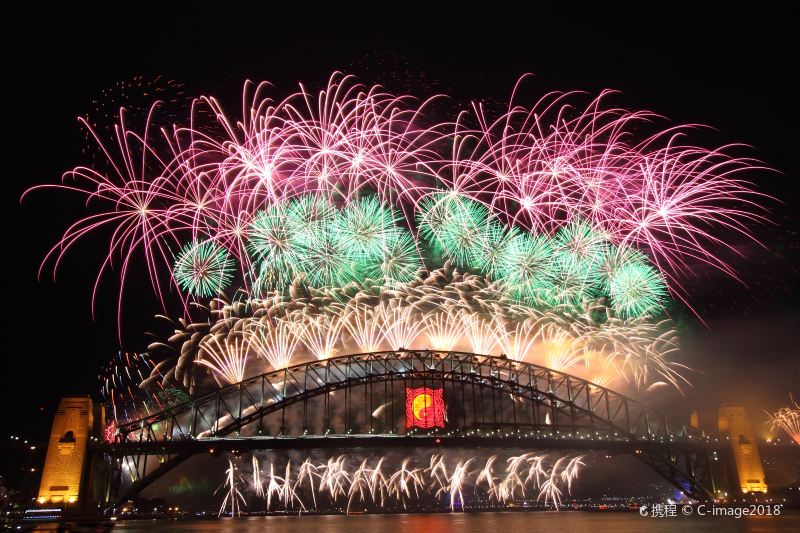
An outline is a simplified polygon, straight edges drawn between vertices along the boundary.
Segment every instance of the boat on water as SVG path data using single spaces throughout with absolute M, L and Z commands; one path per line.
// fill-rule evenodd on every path
M 115 524 L 114 517 L 109 517 L 98 514 L 86 513 L 66 513 L 60 508 L 34 508 L 26 510 L 22 518 L 12 524 L 12 529 L 19 531 L 81 531 L 104 532 L 111 531 Z

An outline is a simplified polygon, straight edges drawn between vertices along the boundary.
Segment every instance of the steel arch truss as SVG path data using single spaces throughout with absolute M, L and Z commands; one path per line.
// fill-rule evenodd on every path
M 503 358 L 459 352 L 420 350 L 401 350 L 352 355 L 311 362 L 260 375 L 140 420 L 119 427 L 115 443 L 106 451 L 128 463 L 134 483 L 125 494 L 139 490 L 197 451 L 198 445 L 208 446 L 233 438 L 246 448 L 270 449 L 270 441 L 280 440 L 335 438 L 362 435 L 365 442 L 371 437 L 393 437 L 407 440 L 412 437 L 439 436 L 446 439 L 505 438 L 553 440 L 565 449 L 590 440 L 597 449 L 621 445 L 696 499 L 710 495 L 706 472 L 708 441 L 699 430 L 676 421 L 618 393 L 570 375 L 528 363 Z M 446 405 L 447 420 L 445 429 L 407 430 L 400 421 L 404 387 L 442 387 Z M 147 455 L 159 457 L 156 466 L 147 467 Z

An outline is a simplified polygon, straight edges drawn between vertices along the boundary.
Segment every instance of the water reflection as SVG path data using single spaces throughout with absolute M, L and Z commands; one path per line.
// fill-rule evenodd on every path
M 236 533 L 268 531 L 272 533 L 354 533 L 370 532 L 391 533 L 462 533 L 479 532 L 530 533 L 534 531 L 566 531 L 570 533 L 608 531 L 616 533 L 637 533 L 642 531 L 663 532 L 757 532 L 800 531 L 800 513 L 787 511 L 777 517 L 749 517 L 738 519 L 733 518 L 695 517 L 655 518 L 642 517 L 635 513 L 541 512 L 521 512 L 373 515 L 347 516 L 278 516 L 196 521 L 192 520 L 174 521 L 141 521 L 119 522 L 113 531 L 130 533 L 149 532 L 195 532 Z

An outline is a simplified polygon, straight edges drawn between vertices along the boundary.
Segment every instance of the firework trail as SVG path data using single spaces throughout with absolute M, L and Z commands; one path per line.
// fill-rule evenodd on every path
M 381 458 L 374 468 L 369 468 L 367 464 L 368 460 L 364 459 L 360 465 L 355 471 L 352 476 L 350 487 L 348 493 L 347 512 L 349 512 L 355 497 L 358 496 L 360 502 L 367 502 L 369 498 L 370 502 L 383 508 L 385 501 L 385 494 L 388 481 L 382 471 L 382 467 L 384 458 Z
M 208 367 L 221 379 L 227 384 L 239 383 L 243 380 L 249 349 L 247 342 L 237 338 L 231 343 L 226 339 L 221 342 L 218 336 L 212 336 L 200 346 L 201 357 L 197 363 Z
M 260 466 L 258 460 L 255 453 L 252 458 L 252 470 L 253 472 L 252 479 L 253 477 L 252 484 L 256 497 L 263 498 L 265 497 L 263 482 L 262 483 L 261 476 Z
M 561 500 L 562 492 L 558 486 L 559 476 L 558 468 L 562 465 L 564 458 L 559 458 L 546 477 L 544 483 L 542 483 L 538 499 L 543 499 L 546 506 L 549 500 L 551 500 L 556 508 L 557 509 Z
M 254 328 L 247 338 L 251 340 L 257 354 L 263 358 L 275 369 L 280 369 L 288 367 L 300 339 L 294 335 L 291 324 L 285 320 L 269 320 L 253 323 Z
M 405 458 L 402 463 L 401 468 L 389 476 L 388 485 L 388 494 L 401 502 L 405 509 L 410 498 L 419 498 L 420 492 L 424 487 L 423 472 L 421 468 L 410 468 L 411 458 Z
M 232 461 L 229 460 L 228 468 L 225 473 L 225 481 L 216 491 L 224 488 L 226 492 L 220 508 L 218 516 L 222 516 L 224 514 L 228 514 L 232 517 L 241 514 L 241 507 L 246 505 L 246 501 L 242 493 L 238 488 L 239 480 L 236 474 L 236 468 Z M 228 507 L 229 511 L 225 512 Z
M 437 492 L 437 496 L 444 493 L 448 494 L 450 499 L 450 508 L 452 512 L 455 509 L 456 501 L 458 501 L 463 510 L 464 506 L 464 498 L 463 491 L 468 473 L 469 466 L 474 462 L 473 458 L 459 461 L 448 480 L 447 488 L 443 487 Z
M 149 353 L 133 354 L 118 352 L 103 369 L 99 376 L 101 399 L 106 406 L 110 424 L 114 426 L 145 417 L 187 400 L 189 396 L 183 391 L 177 388 L 163 385 L 164 375 L 160 372 L 164 365 L 155 363 Z M 109 433 L 113 435 L 113 430 Z
M 319 468 L 322 472 L 319 478 L 319 484 L 318 489 L 321 493 L 325 489 L 334 501 L 341 495 L 346 495 L 347 491 L 346 487 L 351 481 L 351 476 L 346 470 L 345 462 L 346 456 L 342 455 L 338 457 L 328 459 L 327 464 Z
M 320 360 L 327 359 L 337 354 L 336 348 L 344 323 L 341 313 L 326 313 L 313 316 L 303 315 L 300 320 L 294 320 L 290 323 L 294 333 L 300 340 L 308 351 Z
M 480 276 L 463 274 L 446 268 L 434 271 L 422 281 L 391 287 L 351 284 L 345 289 L 317 289 L 297 285 L 293 295 L 285 296 L 276 292 L 266 299 L 227 303 L 219 301 L 209 309 L 207 322 L 179 323 L 171 342 L 150 345 L 153 352 L 167 357 L 152 374 L 150 383 L 165 387 L 189 383 L 196 387 L 204 381 L 198 370 L 205 368 L 224 383 L 304 361 L 389 348 L 424 349 L 442 347 L 480 354 L 499 355 L 568 372 L 601 385 L 615 382 L 641 391 L 665 383 L 679 389 L 688 382 L 684 374 L 690 369 L 670 359 L 679 346 L 673 325 L 665 320 L 656 322 L 646 318 L 617 319 L 609 307 L 596 303 L 579 314 L 545 310 L 509 302 L 498 287 Z
M 800 406 L 790 395 L 790 404 L 772 413 L 767 412 L 768 418 L 768 423 L 773 431 L 781 428 L 796 444 L 800 444 Z
M 443 311 L 426 314 L 424 321 L 425 330 L 431 349 L 451 351 L 464 335 L 463 325 L 461 320 L 456 317 L 450 315 L 454 312 L 443 308 Z
M 404 508 L 431 498 L 441 501 L 451 511 L 468 509 L 473 499 L 477 502 L 488 500 L 502 506 L 512 501 L 527 498 L 529 490 L 548 507 L 560 508 L 565 492 L 570 494 L 584 464 L 584 455 L 555 455 L 526 453 L 507 458 L 505 470 L 496 468 L 498 455 L 491 455 L 482 463 L 476 457 L 458 459 L 454 464 L 448 465 L 448 459 L 442 454 L 431 454 L 426 467 L 417 466 L 415 458 L 405 457 L 394 470 L 387 457 L 379 457 L 374 462 L 367 458 L 356 461 L 345 455 L 329 458 L 326 462 L 315 463 L 308 457 L 293 471 L 291 460 L 287 462 L 282 476 L 275 473 L 276 465 L 270 464 L 266 489 L 261 483 L 261 476 L 257 460 L 253 459 L 253 484 L 255 498 L 264 499 L 269 510 L 276 502 L 286 511 L 297 505 L 300 512 L 345 501 L 347 513 L 357 504 L 382 509 L 395 505 Z M 226 473 L 225 487 L 230 487 L 230 468 Z M 224 506 L 231 500 L 226 497 Z
M 309 457 L 300 466 L 298 474 L 293 490 L 297 492 L 298 487 L 301 487 L 305 483 L 307 483 L 312 496 L 313 506 L 317 507 L 316 493 L 314 488 L 315 486 L 315 479 L 321 479 L 321 474 L 319 474 L 319 468 L 312 463 Z
M 271 509 L 273 498 L 284 506 L 285 509 L 293 508 L 295 501 L 299 503 L 301 512 L 306 509 L 302 501 L 298 498 L 291 480 L 291 460 L 286 465 L 284 476 L 275 475 L 274 470 L 274 464 L 270 464 L 268 480 L 266 490 L 261 490 L 261 497 L 265 498 L 267 503 L 267 510 Z M 257 491 L 255 496 L 260 496 Z

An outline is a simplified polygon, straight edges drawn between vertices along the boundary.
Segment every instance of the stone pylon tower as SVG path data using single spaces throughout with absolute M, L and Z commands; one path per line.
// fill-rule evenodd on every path
M 718 426 L 721 434 L 729 437 L 739 488 L 743 493 L 760 492 L 767 492 L 767 485 L 754 431 L 751 423 L 745 411 L 744 407 L 736 405 L 722 405 L 719 410 Z
M 97 404 L 88 396 L 69 396 L 62 398 L 54 418 L 37 501 L 41 504 L 74 504 L 81 498 L 87 463 L 87 450 L 90 439 L 99 437 L 98 429 L 101 433 L 104 422 L 103 407 Z

